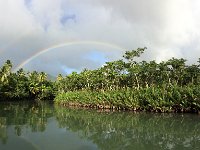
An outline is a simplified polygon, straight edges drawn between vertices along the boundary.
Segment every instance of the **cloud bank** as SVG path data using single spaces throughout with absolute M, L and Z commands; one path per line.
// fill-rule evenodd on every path
M 53 45 L 77 41 L 96 41 L 122 47 L 124 51 L 146 46 L 148 49 L 144 57 L 147 60 L 153 59 L 160 61 L 168 59 L 172 57 L 182 57 L 187 59 L 191 63 L 195 63 L 200 56 L 200 33 L 199 29 L 200 25 L 200 4 L 199 0 L 170 0 L 166 1 L 154 0 L 125 0 L 121 1 L 109 0 L 55 0 L 50 1 L 48 0 L 0 0 L 0 57 L 1 55 L 0 64 L 10 58 L 13 62 L 15 67 L 19 65 L 41 50 L 54 46 Z M 107 61 L 121 58 L 122 52 L 118 49 L 109 47 L 96 44 L 96 45 L 92 44 L 84 45 L 80 44 L 58 48 L 39 56 L 23 66 L 27 70 L 32 70 L 45 71 L 51 74 L 55 75 L 59 73 L 68 73 L 72 71 L 79 71 L 84 68 L 89 68 L 91 69 L 99 67 Z

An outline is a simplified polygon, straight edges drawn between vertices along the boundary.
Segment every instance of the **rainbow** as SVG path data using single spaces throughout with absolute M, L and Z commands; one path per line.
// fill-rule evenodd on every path
M 13 71 L 15 72 L 21 68 L 23 68 L 23 66 L 27 64 L 33 60 L 34 59 L 41 55 L 57 48 L 66 47 L 64 46 L 79 45 L 100 45 L 109 47 L 115 49 L 121 50 L 122 51 L 126 49 L 124 48 L 123 48 L 117 45 L 108 43 L 107 42 L 95 41 L 75 41 L 71 42 L 67 42 L 55 45 L 52 46 L 41 50 L 36 53 L 21 63 L 17 66 L 15 67 Z

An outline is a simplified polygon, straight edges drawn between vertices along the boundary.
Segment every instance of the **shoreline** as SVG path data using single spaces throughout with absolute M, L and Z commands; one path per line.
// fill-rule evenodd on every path
M 104 107 L 103 105 L 94 106 L 85 104 L 75 103 L 56 103 L 56 104 L 67 108 L 80 109 L 93 110 L 97 110 L 101 112 L 126 112 L 143 113 L 143 112 L 150 113 L 176 113 L 174 114 L 178 113 L 179 114 L 184 113 L 188 114 L 186 113 L 193 114 L 199 114 L 200 116 L 200 111 L 192 111 L 184 109 L 182 110 L 159 110 L 161 109 L 155 110 L 145 110 L 139 109 L 133 110 L 135 109 L 119 108 L 115 107 L 109 108 L 109 106 Z
M 164 89 L 158 88 L 160 87 L 154 88 L 156 87 L 150 88 L 145 88 L 138 90 L 128 89 L 124 90 L 102 91 L 104 92 L 96 91 L 78 91 L 62 93 L 57 95 L 54 100 L 55 103 L 67 107 L 83 108 L 103 110 L 114 110 L 118 111 L 119 110 L 126 111 L 139 112 L 174 113 L 200 113 L 200 101 L 197 95 L 190 93 L 196 93 L 193 91 L 197 91 L 198 87 L 199 86 L 191 88 L 191 90 L 187 90 L 188 87 L 173 87 Z

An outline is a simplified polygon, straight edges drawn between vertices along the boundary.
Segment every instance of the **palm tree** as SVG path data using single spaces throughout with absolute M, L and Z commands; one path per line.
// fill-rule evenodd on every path
M 47 80 L 47 74 L 43 72 L 41 72 L 40 74 L 39 72 L 38 79 L 40 83 L 41 81 L 41 83 Z
M 11 73 L 12 65 L 12 64 L 10 60 L 7 60 L 1 69 L 0 72 L 1 81 L 3 85 L 6 84 L 8 84 L 8 79 Z

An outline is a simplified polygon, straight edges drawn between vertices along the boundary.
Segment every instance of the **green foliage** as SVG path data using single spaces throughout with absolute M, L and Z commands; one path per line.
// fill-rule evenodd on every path
M 25 99 L 52 99 L 56 96 L 55 101 L 58 103 L 63 103 L 69 105 L 78 105 L 86 107 L 105 108 L 114 109 L 112 108 L 122 109 L 137 110 L 156 111 L 163 112 L 174 111 L 179 112 L 185 111 L 196 112 L 200 110 L 199 100 L 200 66 L 200 64 L 186 65 L 186 60 L 181 58 L 181 59 L 174 58 L 158 63 L 154 60 L 149 62 L 145 61 L 138 62 L 137 59 L 145 51 L 146 47 L 130 51 L 126 51 L 123 57 L 125 60 L 123 59 L 105 63 L 105 65 L 98 69 L 94 70 L 90 70 L 84 69 L 81 73 L 73 72 L 65 77 L 59 74 L 55 82 L 49 81 L 47 78 L 47 74 L 43 72 L 39 73 L 35 71 L 34 72 L 26 73 L 21 69 L 15 73 L 11 73 L 12 63 L 8 60 L 0 69 L 0 100 Z
M 145 49 L 148 49 L 145 47 L 143 48 L 139 48 L 136 50 L 128 51 L 127 50 L 123 56 L 125 59 L 131 62 L 133 62 L 134 58 L 136 57 L 140 57 L 141 54 L 144 53 Z
M 43 72 L 39 73 L 35 71 L 31 73 L 25 73 L 23 69 L 18 70 L 15 74 L 11 72 L 12 66 L 11 62 L 8 60 L 0 69 L 0 100 L 21 100 L 28 99 L 26 100 L 41 99 L 53 99 L 54 95 L 54 87 L 52 82 L 47 80 L 47 74 Z
M 181 86 L 186 86 L 191 84 L 196 85 L 200 82 L 200 69 L 198 65 L 186 66 L 186 59 L 177 59 L 173 58 L 165 62 L 156 63 L 154 60 L 149 62 L 145 61 L 140 62 L 136 62 L 133 58 L 138 57 L 143 53 L 146 48 L 139 48 L 136 50 L 126 51 L 124 57 L 129 62 L 121 60 L 111 62 L 107 62 L 104 66 L 98 69 L 94 70 L 84 70 L 79 74 L 75 72 L 64 77 L 57 77 L 59 78 L 56 83 L 59 94 L 60 93 L 71 91 L 89 90 L 92 91 L 100 91 L 115 90 L 129 88 L 136 89 L 145 88 L 156 86 L 176 86 L 174 85 Z
M 173 111 L 180 112 L 196 112 L 200 110 L 199 105 L 199 92 L 198 92 L 200 80 L 200 66 L 194 64 L 190 66 L 186 66 L 186 60 L 173 58 L 165 62 L 158 63 L 154 61 L 147 62 L 147 61 L 138 62 L 134 59 L 140 56 L 146 48 L 139 48 L 136 50 L 126 51 L 124 55 L 125 60 L 120 60 L 106 63 L 103 67 L 95 70 L 84 70 L 79 74 L 75 72 L 64 77 L 59 80 L 57 80 L 58 94 L 54 100 L 58 103 L 62 103 L 66 105 L 78 105 L 86 107 L 105 108 L 129 109 L 130 110 L 142 110 L 160 112 L 169 112 Z
M 110 109 L 138 111 L 145 110 L 143 111 L 164 112 L 198 112 L 200 109 L 200 86 L 189 86 L 185 87 L 173 86 L 171 87 L 157 87 L 141 88 L 140 90 L 126 89 L 117 90 L 100 92 L 96 91 L 77 91 L 58 94 L 55 99 L 55 103 L 62 104 L 69 106 L 87 107 L 91 108 Z

